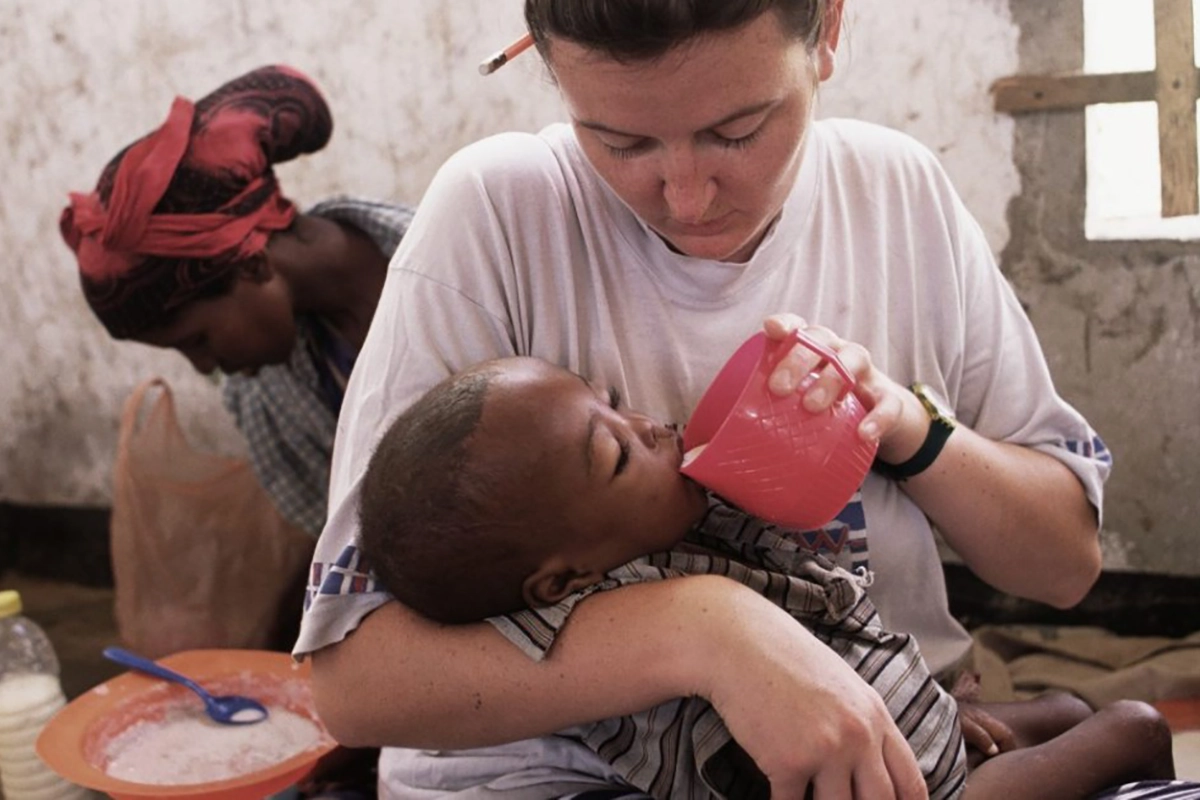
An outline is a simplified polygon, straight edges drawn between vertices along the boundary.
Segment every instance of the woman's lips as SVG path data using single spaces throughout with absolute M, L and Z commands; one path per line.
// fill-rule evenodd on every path
M 704 236 L 713 235 L 724 231 L 731 217 L 731 213 L 726 213 L 714 219 L 699 223 L 689 223 L 672 220 L 668 221 L 666 228 L 670 234 L 688 236 Z

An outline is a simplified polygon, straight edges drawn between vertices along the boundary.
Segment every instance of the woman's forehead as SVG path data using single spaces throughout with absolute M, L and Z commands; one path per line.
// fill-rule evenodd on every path
M 621 62 L 572 41 L 555 41 L 550 48 L 551 66 L 570 114 L 576 123 L 632 133 L 650 134 L 661 128 L 705 129 L 750 107 L 778 100 L 806 80 L 802 69 L 808 58 L 803 43 L 787 38 L 775 16 L 768 13 L 742 29 L 703 36 L 650 61 Z

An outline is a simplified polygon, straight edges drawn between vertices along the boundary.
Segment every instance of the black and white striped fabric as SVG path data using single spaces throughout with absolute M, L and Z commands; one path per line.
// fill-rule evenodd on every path
M 916 755 L 933 800 L 958 797 L 965 783 L 966 761 L 955 701 L 934 681 L 912 637 L 884 630 L 876 610 L 865 594 L 870 576 L 848 572 L 824 557 L 799 548 L 793 539 L 713 498 L 708 515 L 688 541 L 704 548 L 704 552 L 671 552 L 652 555 L 614 570 L 593 591 L 607 590 L 621 585 L 693 574 L 721 574 L 749 586 L 788 611 L 847 662 L 878 691 Z M 655 798 L 766 798 L 769 794 L 765 779 L 732 739 L 715 709 L 700 698 L 679 698 L 639 714 L 607 720 L 562 732 L 583 742 L 614 767 L 633 786 Z M 553 607 L 527 611 L 491 620 L 497 628 L 536 660 L 545 655 L 577 602 L 588 593 L 580 593 Z
M 1200 800 L 1200 783 L 1189 781 L 1144 781 L 1124 785 L 1095 796 L 1092 800 Z

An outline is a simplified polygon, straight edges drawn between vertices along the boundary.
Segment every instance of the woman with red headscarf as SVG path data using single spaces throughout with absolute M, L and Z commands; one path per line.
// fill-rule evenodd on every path
M 281 193 L 272 165 L 321 149 L 329 140 L 333 124 L 328 106 L 311 79 L 287 66 L 267 66 L 232 80 L 195 103 L 177 97 L 163 125 L 122 150 L 109 162 L 91 194 L 72 194 L 60 221 L 61 234 L 77 256 L 83 291 L 92 310 L 113 337 L 177 349 L 202 373 L 225 372 L 224 399 L 248 441 L 254 470 L 285 519 L 316 537 L 324 524 L 333 438 L 344 387 L 375 310 L 389 260 L 412 219 L 409 207 L 348 198 L 331 199 L 302 213 Z

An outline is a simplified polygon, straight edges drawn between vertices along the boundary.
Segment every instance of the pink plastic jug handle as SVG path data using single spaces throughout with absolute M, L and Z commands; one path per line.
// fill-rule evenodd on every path
M 826 346 L 817 342 L 799 329 L 795 329 L 790 332 L 790 336 L 793 341 L 805 347 L 820 356 L 834 368 L 847 384 L 851 390 L 856 386 L 856 380 L 853 374 L 848 370 L 834 351 Z M 778 357 L 773 365 L 771 370 L 790 350 L 789 342 L 785 339 L 781 341 L 778 350 Z

